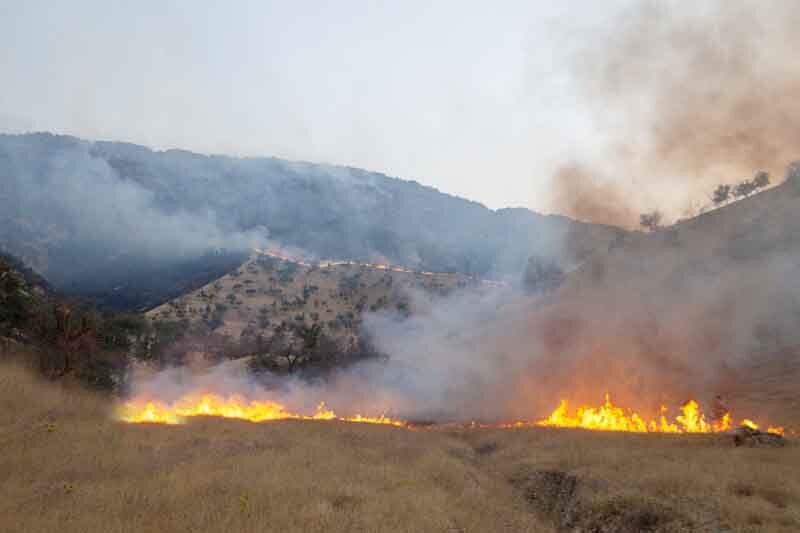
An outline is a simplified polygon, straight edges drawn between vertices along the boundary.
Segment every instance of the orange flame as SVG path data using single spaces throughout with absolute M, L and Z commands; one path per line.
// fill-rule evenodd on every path
M 726 413 L 719 420 L 707 421 L 698 403 L 691 399 L 680 408 L 681 413 L 672 420 L 667 418 L 668 407 L 661 405 L 660 416 L 649 420 L 631 410 L 616 406 L 611 401 L 610 396 L 607 392 L 604 403 L 601 407 L 579 406 L 573 416 L 569 412 L 569 403 L 564 399 L 548 418 L 538 421 L 535 425 L 548 427 L 577 428 L 610 431 L 669 433 L 715 433 L 731 430 L 731 413 Z M 749 419 L 744 419 L 740 425 L 754 429 L 758 429 L 757 425 Z M 784 435 L 784 427 L 769 427 L 768 432 Z M 517 422 L 517 426 L 527 424 Z
M 769 433 L 778 434 L 776 435 L 785 436 L 786 431 L 783 426 L 768 426 L 767 431 Z M 744 419 L 741 424 L 743 426 L 753 430 L 759 430 L 759 426 L 752 421 L 748 419 Z
M 325 406 L 324 402 L 319 404 L 315 413 L 311 415 L 304 415 L 290 412 L 280 403 L 268 401 L 249 401 L 238 395 L 225 397 L 214 394 L 204 394 L 200 395 L 187 395 L 170 404 L 154 400 L 134 398 L 117 407 L 116 418 L 122 422 L 136 423 L 183 424 L 188 417 L 203 416 L 213 416 L 240 419 L 256 422 L 275 420 L 337 420 L 341 421 L 390 425 L 403 427 L 407 425 L 405 422 L 389 418 L 383 415 L 375 417 L 359 415 L 340 417 Z
M 319 404 L 313 414 L 305 415 L 287 411 L 284 405 L 270 401 L 250 401 L 238 395 L 225 397 L 215 394 L 189 394 L 171 403 L 143 398 L 134 398 L 118 406 L 115 417 L 122 422 L 137 423 L 183 424 L 187 418 L 199 416 L 212 416 L 239 419 L 257 422 L 276 420 L 333 420 L 349 422 L 389 425 L 400 427 L 412 427 L 408 422 L 383 416 L 366 416 L 359 414 L 348 416 L 339 416 L 333 411 L 327 408 L 324 402 Z M 571 415 L 568 401 L 563 399 L 548 418 L 535 422 L 524 421 L 501 425 L 501 427 L 529 427 L 534 426 L 645 433 L 716 433 L 731 430 L 731 414 L 727 413 L 717 421 L 707 421 L 698 403 L 691 399 L 680 408 L 680 413 L 672 419 L 667 417 L 668 407 L 662 406 L 658 418 L 648 419 L 637 413 L 613 404 L 607 393 L 605 401 L 600 407 L 580 406 Z M 749 419 L 743 419 L 740 425 L 758 431 L 758 425 Z M 769 427 L 766 431 L 783 436 L 786 432 L 784 427 Z

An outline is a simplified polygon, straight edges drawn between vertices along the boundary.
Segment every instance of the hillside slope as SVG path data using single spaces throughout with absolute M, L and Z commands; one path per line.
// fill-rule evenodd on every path
M 431 303 L 452 321 L 429 321 L 425 313 L 408 322 L 407 337 L 393 331 L 377 340 L 391 358 L 416 361 L 425 370 L 428 365 L 413 358 L 414 353 L 433 353 L 452 377 L 464 371 L 464 380 L 452 379 L 438 385 L 450 387 L 449 398 L 458 397 L 456 415 L 482 417 L 545 415 L 556 397 L 595 406 L 610 392 L 615 402 L 651 416 L 663 405 L 678 406 L 691 397 L 700 401 L 706 411 L 714 396 L 722 393 L 732 410 L 774 425 L 800 425 L 800 399 L 793 391 L 800 377 L 800 285 L 800 218 L 794 185 L 788 183 L 690 220 L 652 233 L 627 234 L 609 244 L 568 275 L 560 289 L 526 296 L 518 292 L 491 308 L 490 317 L 465 313 L 455 298 Z M 375 269 L 362 273 L 355 292 L 342 291 L 358 268 L 303 270 L 294 281 L 281 284 L 283 266 L 270 273 L 250 264 L 238 276 L 228 277 L 214 292 L 215 302 L 223 301 L 225 327 L 232 332 L 269 332 L 277 324 L 319 320 L 329 332 L 355 334 L 357 329 L 339 328 L 362 310 L 382 308 L 397 312 L 405 291 L 423 281 L 420 274 L 399 274 L 391 286 L 386 272 Z M 151 316 L 177 319 L 182 307 L 194 309 L 196 324 L 209 304 L 197 292 L 183 302 L 161 308 Z M 453 275 L 444 286 L 455 287 L 470 281 Z M 423 293 L 436 292 L 437 286 L 428 284 Z M 458 389 L 460 381 L 471 384 Z
M 184 328 L 206 329 L 236 340 L 260 336 L 268 338 L 288 327 L 320 325 L 323 332 L 344 345 L 356 342 L 364 313 L 382 311 L 395 314 L 400 318 L 415 312 L 417 306 L 467 287 L 488 291 L 503 285 L 495 282 L 484 281 L 459 274 L 422 272 L 381 265 L 352 262 L 326 262 L 309 264 L 258 252 L 236 270 L 200 288 L 150 310 L 147 315 L 153 322 L 182 322 Z M 413 298 L 414 294 L 421 294 L 424 298 Z
M 531 315 L 529 330 L 535 333 L 545 352 L 559 355 L 544 360 L 551 372 L 554 386 L 580 397 L 598 399 L 606 390 L 638 400 L 647 399 L 656 407 L 663 394 L 678 399 L 692 394 L 707 398 L 721 393 L 736 407 L 760 414 L 766 419 L 800 423 L 800 399 L 795 391 L 800 380 L 800 190 L 794 178 L 776 188 L 650 234 L 631 234 L 612 243 L 606 251 L 599 252 L 569 277 L 545 309 Z
M 388 262 L 420 270 L 457 272 L 468 275 L 518 276 L 533 253 L 567 265 L 581 260 L 598 247 L 604 247 L 622 230 L 577 222 L 561 216 L 543 216 L 525 209 L 492 209 L 418 184 L 358 169 L 265 158 L 237 158 L 201 155 L 178 150 L 156 151 L 130 144 L 86 141 L 66 136 L 32 134 L 28 135 L 0 135 L 0 243 L 46 277 L 56 288 L 94 297 L 107 306 L 125 308 L 152 307 L 185 291 L 187 278 L 196 287 L 236 267 L 256 243 L 267 238 L 283 247 L 297 247 L 314 258 Z

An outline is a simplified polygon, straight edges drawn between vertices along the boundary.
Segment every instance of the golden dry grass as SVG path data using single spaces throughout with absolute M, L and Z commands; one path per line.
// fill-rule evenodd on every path
M 612 522 L 615 517 L 634 522 L 638 519 L 658 519 L 653 531 L 800 531 L 800 448 L 793 441 L 783 448 L 735 448 L 729 435 L 648 435 L 537 428 L 532 430 L 495 430 L 462 433 L 462 438 L 478 450 L 492 450 L 479 464 L 479 468 L 491 467 L 510 480 L 524 478 L 527 473 L 545 470 L 569 473 L 578 479 L 577 499 L 581 500 L 580 509 L 582 525 Z M 636 531 L 649 529 L 632 527 L 628 529 L 611 528 L 607 531 Z
M 562 524 L 565 508 L 577 525 L 593 531 L 797 531 L 800 527 L 800 447 L 792 445 L 781 449 L 737 449 L 723 436 L 654 436 L 553 430 L 541 428 L 515 430 L 439 428 L 412 430 L 380 426 L 323 422 L 284 422 L 257 424 L 220 419 L 198 419 L 185 426 L 128 426 L 110 420 L 108 399 L 63 385 L 42 382 L 18 365 L 4 364 L 0 366 L 0 487 L 0 532 L 233 531 L 552 531 Z M 540 485 L 542 471 L 575 478 L 575 493 Z
M 359 424 L 282 422 L 261 424 L 215 419 L 197 420 L 185 426 L 130 426 L 111 422 L 107 403 L 89 394 L 37 382 L 22 369 L 0 365 L 0 446 L 3 452 L 0 458 L 0 531 L 9 532 L 238 531 L 540 531 L 536 518 L 525 510 L 525 502 L 504 480 L 480 470 L 468 460 L 474 453 L 468 445 L 445 434 Z

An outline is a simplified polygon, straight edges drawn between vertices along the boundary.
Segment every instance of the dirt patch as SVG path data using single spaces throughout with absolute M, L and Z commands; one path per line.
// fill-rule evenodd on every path
M 511 478 L 511 483 L 523 492 L 525 498 L 536 512 L 551 519 L 558 527 L 567 528 L 574 526 L 577 522 L 579 503 L 577 495 L 579 480 L 577 476 L 558 470 L 537 470 L 532 472 L 521 472 Z
M 651 498 L 635 496 L 619 495 L 609 498 L 592 489 L 593 484 L 570 473 L 559 470 L 537 470 L 532 472 L 521 472 L 510 480 L 513 485 L 523 492 L 525 498 L 537 514 L 552 521 L 553 525 L 559 530 L 598 533 L 631 533 L 700 530 L 686 517 L 667 505 Z
M 787 491 L 778 487 L 765 487 L 761 486 L 757 487 L 750 483 L 738 481 L 729 485 L 729 492 L 733 495 L 739 498 L 744 498 L 757 497 L 765 501 L 779 509 L 785 509 L 790 505 L 792 498 L 791 494 Z
M 626 533 L 696 531 L 693 525 L 676 511 L 657 501 L 640 497 L 624 496 L 599 502 L 582 514 L 581 521 L 581 530 L 596 533 Z

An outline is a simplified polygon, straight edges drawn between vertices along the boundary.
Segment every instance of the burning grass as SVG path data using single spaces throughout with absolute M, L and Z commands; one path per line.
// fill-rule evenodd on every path
M 116 409 L 115 415 L 118 420 L 129 423 L 149 423 L 180 424 L 185 423 L 187 418 L 199 416 L 230 418 L 258 422 L 281 420 L 333 420 L 346 422 L 380 424 L 404 427 L 407 423 L 381 415 L 369 416 L 358 414 L 347 416 L 337 416 L 335 412 L 327 408 L 324 402 L 319 404 L 314 414 L 304 415 L 288 411 L 285 406 L 277 402 L 248 400 L 241 396 L 236 395 L 225 397 L 211 393 L 187 395 L 169 404 L 161 401 L 135 398 L 125 402 Z
M 198 416 L 211 416 L 240 419 L 256 422 L 279 420 L 324 420 L 391 425 L 401 427 L 410 427 L 409 422 L 388 417 L 384 414 L 369 416 L 360 414 L 339 416 L 322 402 L 312 414 L 300 414 L 289 411 L 285 406 L 277 402 L 249 400 L 239 395 L 226 396 L 204 392 L 186 395 L 171 403 L 140 397 L 131 398 L 117 407 L 115 415 L 118 420 L 130 423 L 148 423 L 181 424 L 188 418 Z M 661 406 L 660 417 L 649 419 L 631 410 L 613 404 L 608 393 L 604 403 L 598 407 L 580 406 L 571 414 L 567 400 L 562 400 L 549 417 L 538 421 L 520 421 L 508 424 L 499 424 L 500 428 L 536 426 L 645 433 L 718 433 L 730 431 L 732 415 L 729 411 L 717 420 L 707 420 L 697 401 L 690 400 L 680 407 L 680 414 L 671 419 L 667 417 L 668 407 Z M 748 419 L 743 419 L 740 425 L 757 430 L 759 425 Z M 784 427 L 768 427 L 768 432 L 783 436 L 785 432 Z
M 606 394 L 604 404 L 600 406 L 579 406 L 571 415 L 568 400 L 562 400 L 549 417 L 536 423 L 536 425 L 550 427 L 643 433 L 720 433 L 729 431 L 732 427 L 731 423 L 732 417 L 731 412 L 726 412 L 716 420 L 708 420 L 696 400 L 689 400 L 680 407 L 680 414 L 672 418 L 668 417 L 669 408 L 663 404 L 660 408 L 660 416 L 649 419 L 631 410 L 613 404 L 609 394 Z M 739 425 L 755 430 L 759 429 L 759 425 L 749 419 L 743 419 Z M 769 426 L 767 432 L 783 436 L 786 428 L 780 426 Z M 527 425 L 523 422 L 517 425 Z
M 256 425 L 233 419 L 189 418 L 184 425 L 147 424 L 135 426 L 112 421 L 107 398 L 38 381 L 19 367 L 0 365 L 0 447 L 0 480 L 5 490 L 0 502 L 0 531 L 122 532 L 127 531 L 552 531 L 570 525 L 598 530 L 707 531 L 796 531 L 800 526 L 800 448 L 793 444 L 781 449 L 735 448 L 728 437 L 716 434 L 673 434 L 655 435 L 534 427 L 513 429 L 457 427 L 412 431 L 385 425 L 288 420 Z
M 0 447 L 0 482 L 4 488 L 0 504 L 0 532 L 154 532 L 191 531 L 247 532 L 280 531 L 547 531 L 506 481 L 476 468 L 468 458 L 474 453 L 469 445 L 440 432 L 411 432 L 393 426 L 319 421 L 278 420 L 268 424 L 254 424 L 232 419 L 196 417 L 181 425 L 148 424 L 138 425 L 119 424 L 110 417 L 108 398 L 40 382 L 21 369 L 0 364 Z

